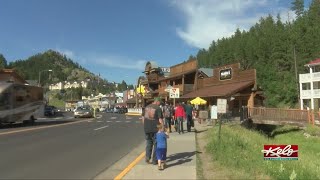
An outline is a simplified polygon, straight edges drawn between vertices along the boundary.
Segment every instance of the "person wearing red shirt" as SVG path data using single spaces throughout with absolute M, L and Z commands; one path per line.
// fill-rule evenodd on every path
M 177 129 L 178 129 L 179 134 L 184 133 L 183 128 L 183 120 L 186 119 L 186 114 L 184 109 L 181 103 L 177 103 L 177 105 L 175 111 L 175 119 L 176 119 L 178 124 L 176 125 L 178 125 Z

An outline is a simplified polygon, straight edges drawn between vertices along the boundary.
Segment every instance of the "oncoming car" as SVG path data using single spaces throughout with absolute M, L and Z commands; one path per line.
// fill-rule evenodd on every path
M 86 117 L 90 118 L 94 116 L 93 115 L 92 108 L 89 106 L 84 106 L 76 108 L 74 112 L 74 116 L 75 118 L 82 117 Z

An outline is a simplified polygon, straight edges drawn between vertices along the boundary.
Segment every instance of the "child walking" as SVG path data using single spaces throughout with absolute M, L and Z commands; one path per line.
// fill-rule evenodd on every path
M 169 138 L 168 132 L 165 132 L 163 125 L 164 124 L 159 124 L 157 125 L 158 131 L 156 135 L 156 140 L 157 144 L 156 151 L 156 155 L 158 162 L 158 170 L 164 170 L 165 163 L 166 159 L 167 149 L 167 138 Z

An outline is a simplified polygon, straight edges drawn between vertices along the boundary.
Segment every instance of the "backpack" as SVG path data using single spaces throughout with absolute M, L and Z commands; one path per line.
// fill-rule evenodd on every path
M 165 106 L 164 115 L 164 117 L 168 118 L 172 116 L 171 110 L 170 106 Z

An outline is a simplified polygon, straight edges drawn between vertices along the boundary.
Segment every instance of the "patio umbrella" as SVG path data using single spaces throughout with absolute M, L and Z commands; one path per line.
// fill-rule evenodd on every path
M 202 105 L 207 103 L 207 101 L 199 97 L 197 97 L 189 102 L 191 102 L 191 104 L 198 105 Z

